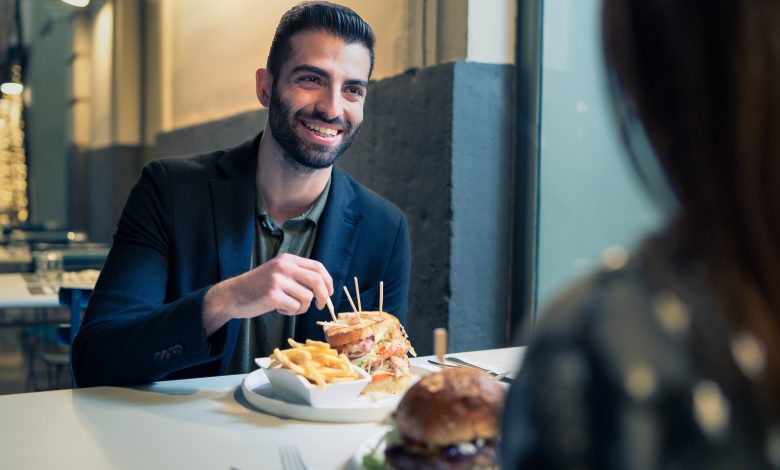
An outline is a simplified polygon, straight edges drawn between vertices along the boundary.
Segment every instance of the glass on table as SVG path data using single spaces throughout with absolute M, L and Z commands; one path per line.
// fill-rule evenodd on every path
M 58 285 L 62 282 L 64 266 L 63 257 L 61 251 L 44 251 L 36 253 L 35 258 L 36 276 L 39 282 L 54 285 Z

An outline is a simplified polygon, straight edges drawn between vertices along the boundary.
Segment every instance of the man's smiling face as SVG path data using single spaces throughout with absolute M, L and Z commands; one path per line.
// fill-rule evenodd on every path
M 285 158 L 299 167 L 318 169 L 331 166 L 349 147 L 357 136 L 362 125 L 364 104 L 370 67 L 369 49 L 358 43 L 349 44 L 328 33 L 317 31 L 305 31 L 294 35 L 290 40 L 291 56 L 282 66 L 278 77 L 273 77 L 269 107 L 269 127 L 274 138 L 282 148 Z

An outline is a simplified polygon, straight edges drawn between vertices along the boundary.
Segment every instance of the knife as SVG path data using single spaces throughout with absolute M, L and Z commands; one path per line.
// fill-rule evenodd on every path
M 461 359 L 456 357 L 451 356 L 444 359 L 446 360 L 463 366 L 472 367 L 481 370 L 495 377 L 502 375 L 494 371 L 476 365 L 465 361 Z M 506 377 L 507 372 L 497 380 L 507 383 L 513 383 L 513 379 Z
M 500 374 L 494 371 L 482 368 L 468 363 L 464 363 L 456 361 L 451 361 L 457 364 L 450 364 L 440 363 L 436 361 L 428 359 L 428 363 L 441 367 L 453 368 L 458 367 L 469 367 L 484 371 L 496 379 L 497 381 L 509 384 L 513 384 L 514 380 L 506 376 L 506 373 Z

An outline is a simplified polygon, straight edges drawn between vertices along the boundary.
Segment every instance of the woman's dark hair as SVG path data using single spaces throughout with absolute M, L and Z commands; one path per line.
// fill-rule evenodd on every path
M 292 52 L 290 45 L 290 39 L 294 34 L 304 31 L 321 31 L 329 33 L 349 44 L 356 43 L 361 44 L 369 50 L 370 62 L 369 78 L 374 68 L 374 47 L 375 37 L 372 29 L 357 13 L 346 7 L 327 2 L 313 1 L 300 3 L 285 13 L 278 24 L 271 46 L 266 66 L 273 76 L 278 76 L 279 71 Z
M 779 418 L 777 398 L 780 394 L 780 59 L 780 2 L 764 0 L 711 0 L 705 3 L 675 0 L 604 0 L 602 14 L 603 47 L 615 108 L 620 111 L 624 131 L 632 126 L 631 120 L 640 123 L 653 151 L 638 153 L 630 131 L 623 134 L 635 167 L 646 177 L 655 165 L 664 175 L 679 208 L 675 227 L 686 253 L 705 265 L 731 331 L 747 329 L 762 341 L 767 351 L 767 362 L 758 387 L 768 409 L 774 411 L 772 419 Z

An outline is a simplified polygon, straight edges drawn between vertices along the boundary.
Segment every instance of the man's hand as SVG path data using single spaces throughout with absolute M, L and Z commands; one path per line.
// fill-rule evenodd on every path
M 289 254 L 281 254 L 250 271 L 214 285 L 205 295 L 203 309 L 203 318 L 207 336 L 211 335 L 232 318 L 250 318 L 275 310 L 286 315 L 296 315 L 306 312 L 309 308 L 312 300 L 316 299 L 316 306 L 321 309 L 325 307 L 327 298 L 333 294 L 333 281 L 326 269 L 320 262 Z

